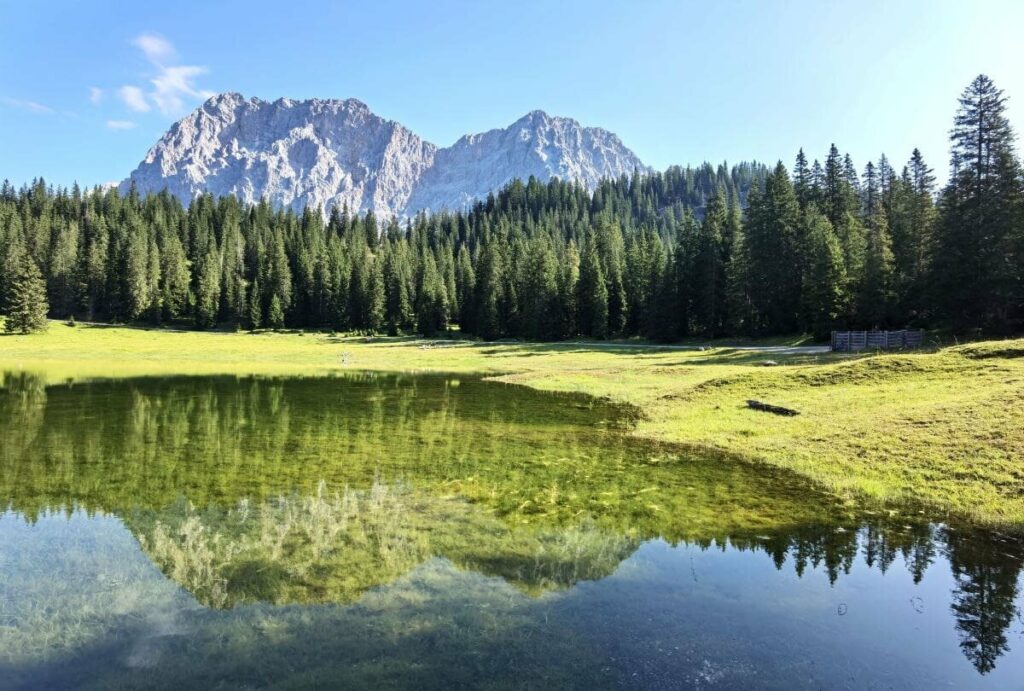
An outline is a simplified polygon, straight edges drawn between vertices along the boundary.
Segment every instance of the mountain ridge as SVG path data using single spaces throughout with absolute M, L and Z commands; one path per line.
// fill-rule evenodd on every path
M 187 204 L 197 193 L 232 194 L 251 204 L 265 197 L 276 206 L 300 209 L 312 205 L 327 213 L 332 207 L 346 205 L 351 211 L 372 211 L 380 216 L 408 217 L 420 211 L 461 210 L 516 178 L 571 179 L 593 189 L 601 179 L 651 170 L 612 132 L 538 110 L 530 111 L 507 127 L 464 135 L 449 147 L 437 147 L 400 123 L 377 116 L 365 103 L 354 98 L 297 100 L 283 97 L 271 102 L 229 91 L 210 98 L 190 114 L 172 125 L 120 187 L 124 191 L 134 183 L 139 192 L 156 192 L 166 189 Z

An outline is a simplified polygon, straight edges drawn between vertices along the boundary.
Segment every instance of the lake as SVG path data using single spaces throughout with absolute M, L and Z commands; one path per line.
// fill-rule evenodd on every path
M 451 688 L 1024 688 L 1024 627 L 1020 593 L 1024 548 L 1016 539 L 908 507 L 897 512 L 843 502 L 786 473 L 707 453 L 644 443 L 627 435 L 636 413 L 604 401 L 455 376 L 358 375 L 311 378 L 180 377 L 47 383 L 36 374 L 7 373 L 0 389 L 0 688 L 300 688 L 309 686 Z

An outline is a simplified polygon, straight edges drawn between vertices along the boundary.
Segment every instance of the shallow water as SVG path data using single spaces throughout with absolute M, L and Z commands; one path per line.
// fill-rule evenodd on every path
M 1022 545 L 1002 535 L 957 525 L 916 511 L 873 512 L 839 503 L 786 473 L 641 443 L 625 435 L 632 412 L 600 401 L 463 378 L 365 375 L 329 378 L 153 378 L 46 385 L 25 373 L 5 375 L 0 393 L 0 521 L 0 688 L 395 686 L 399 687 L 890 688 L 1024 688 L 1024 621 L 1021 614 Z

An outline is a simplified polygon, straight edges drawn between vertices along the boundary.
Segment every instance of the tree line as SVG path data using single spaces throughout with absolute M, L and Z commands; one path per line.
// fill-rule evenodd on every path
M 464 212 L 421 214 L 403 223 L 333 208 L 326 219 L 319 209 L 275 209 L 265 202 L 246 207 L 233 197 L 198 196 L 187 208 L 167 193 L 139 196 L 135 191 L 52 189 L 41 180 L 17 190 L 5 182 L 0 191 L 0 292 L 9 330 L 30 331 L 45 324 L 45 316 L 118 322 L 189 323 L 198 328 L 303 328 L 434 335 L 457 324 L 462 332 L 488 339 L 507 337 L 543 340 L 640 336 L 657 340 L 809 332 L 824 337 L 831 329 L 918 326 L 1005 333 L 1024 328 L 1024 185 L 1001 90 L 981 75 L 963 92 L 952 132 L 949 182 L 937 192 L 935 175 L 917 149 L 898 171 L 884 155 L 860 169 L 833 144 L 821 163 L 799 151 L 791 173 L 781 162 L 772 168 L 756 163 L 680 168 L 604 181 L 592 192 L 570 181 L 517 180 Z

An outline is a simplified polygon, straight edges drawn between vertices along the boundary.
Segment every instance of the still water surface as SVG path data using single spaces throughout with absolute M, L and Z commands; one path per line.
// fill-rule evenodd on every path
M 636 442 L 626 436 L 631 412 L 603 402 L 463 378 L 365 375 L 329 378 L 152 378 L 45 385 L 37 376 L 5 374 L 0 392 L 0 688 L 302 688 L 307 686 L 453 688 L 1024 688 L 1024 630 L 1020 591 L 1023 548 L 1008 536 L 958 525 L 915 511 L 875 512 L 839 503 L 786 473 Z

